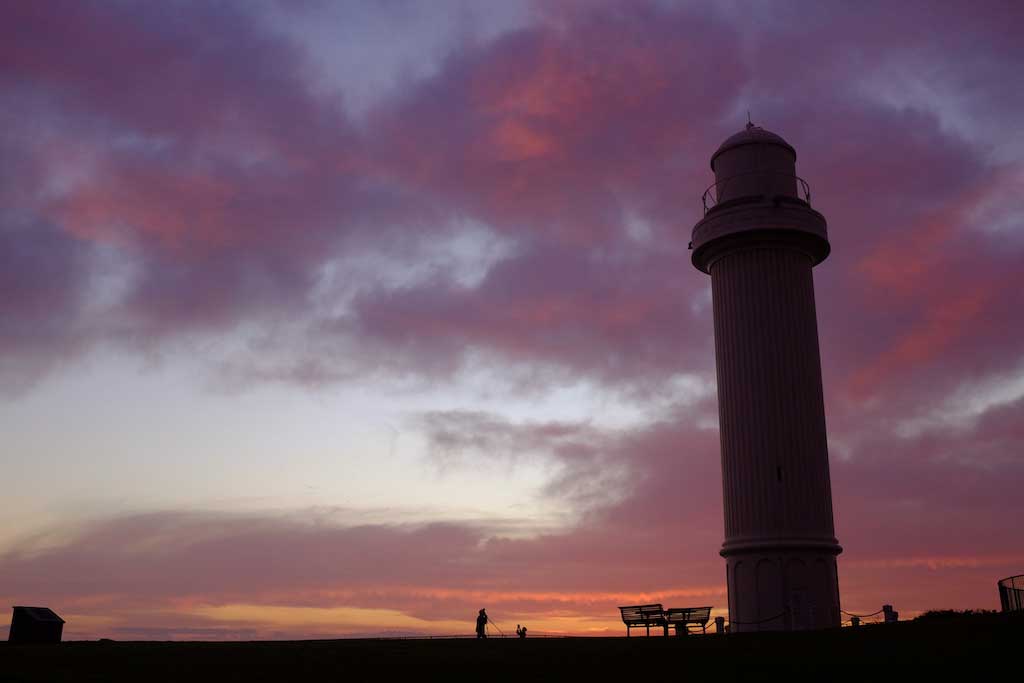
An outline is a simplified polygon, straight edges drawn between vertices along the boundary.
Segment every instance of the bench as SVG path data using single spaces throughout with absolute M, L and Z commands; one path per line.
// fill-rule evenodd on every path
M 666 636 L 668 632 L 668 624 L 662 604 L 650 604 L 648 605 L 626 606 L 619 607 L 623 621 L 627 627 L 627 638 L 631 633 L 631 627 L 646 627 L 648 637 L 652 625 L 662 627 Z
M 689 632 L 689 625 L 701 626 L 702 633 L 706 633 L 706 626 L 710 618 L 711 606 L 703 607 L 677 608 L 669 608 L 665 613 L 666 625 L 674 625 L 677 634 L 681 634 Z

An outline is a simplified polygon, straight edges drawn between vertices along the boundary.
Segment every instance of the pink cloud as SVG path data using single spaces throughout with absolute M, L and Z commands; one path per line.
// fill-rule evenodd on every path
M 310 336 L 344 336 L 350 350 L 364 346 L 369 368 L 379 367 L 372 350 L 393 345 L 390 364 L 403 372 L 446 372 L 458 367 L 465 350 L 483 350 L 513 362 L 560 367 L 607 381 L 633 383 L 682 371 L 709 372 L 709 312 L 694 305 L 708 283 L 687 265 L 686 243 L 700 190 L 711 179 L 705 164 L 716 141 L 736 126 L 721 123 L 751 88 L 775 87 L 786 99 L 768 98 L 763 113 L 799 146 L 802 166 L 831 225 L 834 255 L 818 272 L 827 373 L 863 394 L 975 339 L 981 322 L 1000 310 L 1017 281 L 1008 274 L 972 283 L 992 247 L 973 227 L 971 214 L 1016 177 L 986 163 L 984 155 L 942 129 L 933 115 L 863 99 L 854 75 L 829 48 L 818 64 L 794 62 L 774 48 L 790 34 L 784 22 L 756 34 L 713 13 L 633 3 L 627 12 L 613 3 L 540 13 L 535 23 L 487 42 L 456 46 L 437 74 L 382 99 L 363 126 L 349 121 L 335 100 L 312 93 L 302 51 L 271 33 L 242 6 L 196 9 L 203 19 L 184 23 L 165 16 L 169 8 L 137 13 L 116 5 L 69 4 L 63 14 L 18 8 L 5 64 L 23 117 L 62 112 L 48 127 L 48 151 L 66 145 L 89 171 L 52 197 L 19 198 L 16 205 L 67 232 L 69 242 L 113 242 L 139 264 L 139 276 L 121 304 L 91 322 L 88 334 L 65 325 L 64 336 L 161 340 L 189 331 L 222 333 L 246 322 L 308 309 L 317 270 L 337 254 L 384 249 L 405 260 L 418 258 L 417 246 L 449 232 L 448 218 L 465 217 L 506 234 L 519 246 L 472 288 L 440 275 L 397 289 L 372 281 L 361 283 L 353 315 L 324 321 L 305 314 Z M 843 31 L 834 10 L 807 14 L 823 44 L 855 45 L 875 23 L 857 15 Z M 907 52 L 905 44 L 881 42 L 861 62 L 870 71 Z M 11 151 L 50 171 L 61 157 L 11 141 Z M 973 16 L 964 24 L 972 33 L 1001 35 L 998 21 Z M 997 60 L 981 71 L 980 88 L 996 88 L 1001 69 Z M 336 374 L 321 357 L 287 362 Z M 751 55 L 718 49 L 746 35 Z M 105 46 L 97 52 L 55 49 L 81 43 Z M 809 93 L 806 82 L 850 83 Z M 787 79 L 764 68 L 774 60 L 786 66 Z M 893 26 L 920 18 L 910 12 L 892 17 Z M 1013 360 L 1000 348 L 992 369 Z M 992 54 L 1015 48 L 997 37 Z M 878 287 L 887 291 L 887 307 L 876 306 Z M 85 266 L 76 276 L 86 282 L 94 273 Z M 941 292 L 931 284 L 944 273 Z
M 721 116 L 743 75 L 743 66 L 726 54 L 719 55 L 714 72 L 703 67 L 711 40 L 729 38 L 730 29 L 706 13 L 642 5 L 625 12 L 611 7 L 595 7 L 564 26 L 552 21 L 504 36 L 491 44 L 457 53 L 448 60 L 442 73 L 381 106 L 376 133 L 384 143 L 384 153 L 404 181 L 426 188 L 492 225 L 519 234 L 534 231 L 583 246 L 620 234 L 628 210 L 657 216 L 656 229 L 664 230 L 663 220 L 678 221 L 680 188 L 701 183 L 695 172 L 704 166 L 693 155 L 700 149 L 693 122 Z

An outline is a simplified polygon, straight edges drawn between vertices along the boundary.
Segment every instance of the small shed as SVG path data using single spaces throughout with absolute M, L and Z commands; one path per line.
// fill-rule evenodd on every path
M 14 606 L 9 635 L 9 642 L 26 643 L 57 643 L 61 641 L 63 626 L 65 621 L 50 609 L 45 607 Z

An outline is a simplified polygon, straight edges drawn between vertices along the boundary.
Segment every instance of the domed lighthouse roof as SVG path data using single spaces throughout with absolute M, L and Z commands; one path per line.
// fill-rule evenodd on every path
M 715 171 L 714 164 L 716 158 L 725 152 L 738 147 L 757 144 L 762 145 L 776 145 L 784 148 L 790 152 L 795 163 L 796 157 L 796 150 L 780 136 L 772 132 L 748 122 L 744 130 L 734 134 L 725 140 L 711 157 L 711 168 Z

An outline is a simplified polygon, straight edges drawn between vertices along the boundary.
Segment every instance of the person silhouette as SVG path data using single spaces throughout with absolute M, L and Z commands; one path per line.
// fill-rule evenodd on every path
M 477 638 L 486 638 L 486 626 L 488 619 L 485 609 L 480 609 L 476 621 L 476 632 Z
M 516 633 L 519 638 L 525 638 L 527 633 L 527 629 L 525 626 L 521 626 L 517 624 Z

